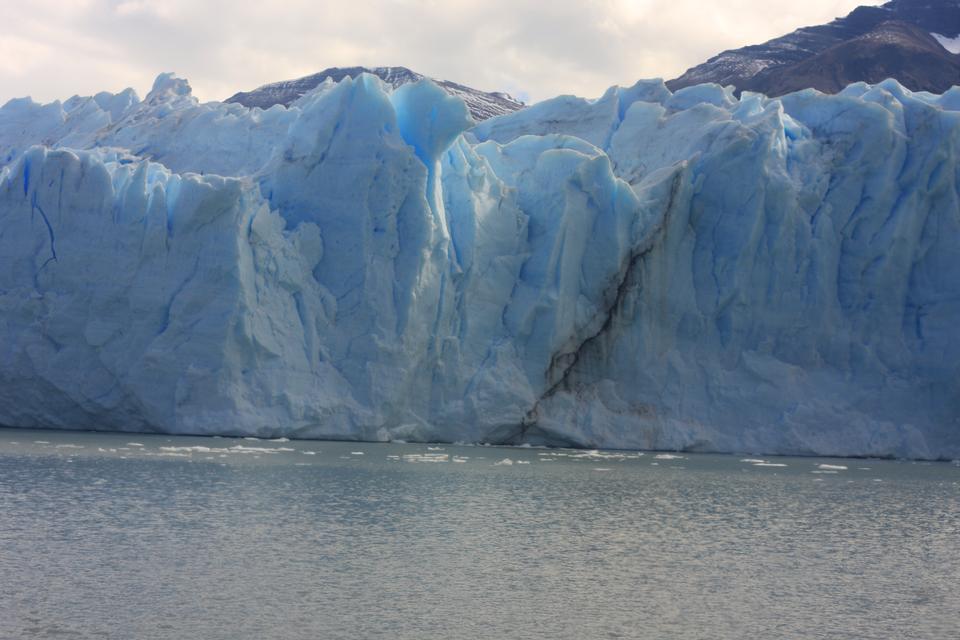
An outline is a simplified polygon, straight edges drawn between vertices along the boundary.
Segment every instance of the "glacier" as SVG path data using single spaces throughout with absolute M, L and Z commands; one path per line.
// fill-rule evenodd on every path
M 0 107 L 0 426 L 349 439 L 536 444 L 589 447 L 947 459 L 960 456 L 960 87 L 941 95 L 909 92 L 894 81 L 853 85 L 833 96 L 808 90 L 775 99 L 709 84 L 669 91 L 659 79 L 611 89 L 594 101 L 564 95 L 476 125 L 463 102 L 427 80 L 393 89 L 370 74 L 323 84 L 284 108 L 198 102 L 185 80 L 163 73 L 143 101 L 131 90 L 42 105 L 20 98 Z

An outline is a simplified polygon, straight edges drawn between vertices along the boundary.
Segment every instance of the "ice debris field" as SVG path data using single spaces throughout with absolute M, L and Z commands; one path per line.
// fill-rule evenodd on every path
M 474 125 L 463 102 L 426 80 L 393 90 L 371 75 L 325 83 L 287 107 L 251 110 L 238 104 L 198 103 L 185 80 L 164 73 L 142 102 L 132 90 L 39 105 L 26 98 L 0 108 L 0 426 L 308 438 L 549 444 L 605 448 L 938 458 L 960 457 L 960 88 L 940 96 L 909 92 L 895 82 L 852 85 L 837 96 L 804 91 L 775 99 L 704 84 L 672 93 L 658 80 L 610 90 L 597 101 L 563 96 Z
M 327 468 L 348 466 L 353 468 L 382 469 L 382 465 L 467 466 L 460 469 L 517 471 L 530 464 L 532 473 L 543 473 L 536 468 L 548 463 L 561 463 L 550 467 L 578 467 L 585 473 L 635 473 L 643 467 L 655 467 L 664 472 L 734 469 L 742 473 L 755 471 L 761 476 L 809 477 L 813 482 L 822 482 L 827 475 L 845 483 L 864 482 L 876 483 L 892 480 L 890 472 L 900 468 L 920 472 L 946 468 L 927 461 L 843 460 L 813 457 L 793 458 L 780 456 L 774 461 L 723 455 L 651 453 L 617 450 L 599 450 L 535 447 L 529 446 L 504 448 L 490 445 L 449 445 L 437 446 L 409 443 L 368 443 L 256 438 L 252 437 L 207 437 L 155 434 L 138 434 L 138 441 L 130 441 L 128 434 L 116 433 L 79 434 L 62 431 L 0 428 L 0 454 L 71 463 L 89 461 L 172 461 L 187 464 L 215 464 L 221 466 L 285 466 Z M 100 478 L 93 485 L 109 482 Z M 960 459 L 952 466 L 960 466 Z

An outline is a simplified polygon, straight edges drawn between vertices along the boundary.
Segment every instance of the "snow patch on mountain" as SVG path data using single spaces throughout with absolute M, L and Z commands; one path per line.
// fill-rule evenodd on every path
M 960 54 L 960 34 L 952 38 L 936 33 L 931 33 L 931 36 L 949 52 L 955 54 Z

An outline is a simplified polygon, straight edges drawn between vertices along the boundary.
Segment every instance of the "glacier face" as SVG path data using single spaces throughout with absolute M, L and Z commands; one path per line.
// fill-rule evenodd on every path
M 289 106 L 264 110 L 195 101 L 186 82 L 166 73 L 142 102 L 132 91 L 37 105 L 28 99 L 11 101 L 0 112 L 0 425 L 344 438 L 564 444 L 607 447 L 946 458 L 960 456 L 960 94 L 912 94 L 893 82 L 852 85 L 836 97 L 805 91 L 774 100 L 703 84 L 672 93 L 658 80 L 610 90 L 596 101 L 563 96 L 474 126 L 463 103 L 427 80 L 392 90 L 371 75 L 324 84 Z

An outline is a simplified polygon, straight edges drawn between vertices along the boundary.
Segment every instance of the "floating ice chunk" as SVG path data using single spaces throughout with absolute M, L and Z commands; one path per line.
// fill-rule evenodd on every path
M 505 458 L 501 460 L 494 463 L 494 466 L 511 466 L 515 463 L 512 459 L 508 458 Z
M 253 447 L 242 445 L 236 445 L 229 447 L 229 451 L 244 454 L 277 454 L 283 451 L 292 451 L 292 449 L 273 448 L 265 447 Z
M 449 458 L 449 454 L 431 453 L 425 453 L 421 454 L 406 454 L 402 457 L 404 461 L 416 463 L 438 463 L 447 462 Z
M 849 467 L 841 465 L 823 464 L 819 464 L 817 469 L 826 470 L 847 470 Z

